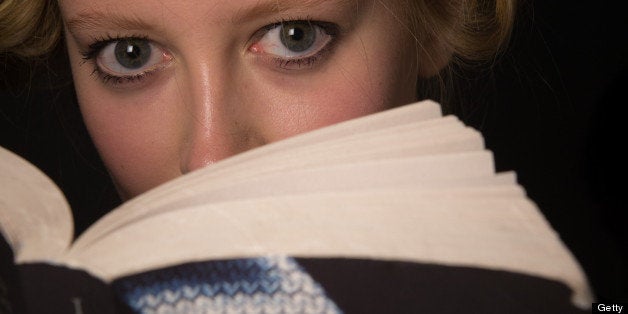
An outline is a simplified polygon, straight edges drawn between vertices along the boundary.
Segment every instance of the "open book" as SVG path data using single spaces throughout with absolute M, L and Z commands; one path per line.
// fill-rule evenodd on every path
M 592 302 L 587 280 L 577 262 L 517 182 L 513 172 L 495 174 L 492 154 L 486 150 L 480 133 L 463 125 L 455 116 L 442 116 L 438 103 L 423 101 L 317 130 L 242 153 L 162 185 L 116 208 L 72 242 L 73 228 L 71 209 L 54 183 L 31 164 L 8 151 L 0 149 L 0 224 L 2 235 L 13 250 L 20 284 L 20 306 L 31 313 L 106 313 L 125 312 L 152 313 L 286 313 L 363 313 L 462 312 L 495 313 L 499 312 L 570 313 L 587 309 Z

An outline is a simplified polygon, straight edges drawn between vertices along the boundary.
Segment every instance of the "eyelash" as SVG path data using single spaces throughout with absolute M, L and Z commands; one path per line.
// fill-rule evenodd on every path
M 323 47 L 313 55 L 301 58 L 288 59 L 277 57 L 271 57 L 277 68 L 284 70 L 290 70 L 294 68 L 300 69 L 303 67 L 312 67 L 321 60 L 324 55 L 331 51 L 331 50 L 336 43 L 340 32 L 337 25 L 328 22 L 314 21 L 309 18 L 297 18 L 295 19 L 281 19 L 274 23 L 263 27 L 256 32 L 253 37 L 256 41 L 261 39 L 265 34 L 276 27 L 280 27 L 284 23 L 293 22 L 306 22 L 321 28 L 325 33 L 331 37 L 330 41 Z M 80 51 L 84 63 L 90 62 L 93 66 L 92 75 L 96 75 L 104 84 L 109 84 L 113 86 L 140 82 L 160 69 L 159 67 L 154 69 L 144 71 L 138 74 L 122 76 L 111 75 L 100 68 L 97 61 L 97 57 L 105 47 L 112 43 L 127 39 L 151 41 L 148 36 L 142 35 L 120 36 L 122 35 L 111 36 L 109 34 L 103 37 L 93 38 L 92 43 L 88 45 L 88 49 L 84 51 Z
M 312 67 L 328 53 L 332 50 L 338 41 L 338 38 L 340 34 L 340 29 L 336 24 L 332 23 L 313 20 L 309 17 L 301 18 L 303 17 L 297 17 L 295 18 L 281 19 L 260 29 L 253 37 L 256 41 L 261 39 L 266 33 L 286 23 L 294 23 L 303 22 L 311 24 L 321 28 L 325 33 L 331 37 L 330 42 L 323 47 L 314 55 L 302 58 L 292 59 L 287 59 L 276 57 L 272 57 L 272 60 L 279 69 L 290 70 L 290 67 L 295 66 L 299 69 L 303 66 L 308 67 Z
M 110 44 L 118 41 L 127 39 L 148 40 L 150 39 L 144 35 L 122 36 L 117 35 L 115 36 L 107 35 L 104 37 L 94 38 L 86 51 L 80 51 L 83 60 L 83 64 L 89 62 L 93 65 L 92 75 L 96 75 L 104 84 L 116 85 L 140 82 L 152 74 L 156 69 L 145 71 L 135 75 L 119 76 L 109 74 L 102 70 L 98 65 L 96 59 L 102 50 L 103 49 Z

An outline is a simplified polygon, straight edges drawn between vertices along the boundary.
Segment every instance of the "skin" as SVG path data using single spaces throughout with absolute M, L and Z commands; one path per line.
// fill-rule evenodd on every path
M 185 1 L 155 0 L 135 1 L 107 0 L 101 1 L 63 0 L 59 2 L 66 28 L 66 39 L 80 108 L 89 131 L 123 199 L 131 198 L 160 184 L 243 151 L 307 131 L 415 101 L 416 78 L 419 74 L 413 37 L 391 9 L 378 1 L 364 0 L 289 0 L 195 0 Z M 159 63 L 144 79 L 116 84 L 103 81 L 94 71 L 96 60 L 83 60 L 83 54 L 95 40 L 109 37 L 147 37 L 152 43 Z M 259 40 L 264 26 L 280 21 L 305 20 L 335 23 L 339 31 L 328 51 L 309 64 L 281 64 L 275 60 L 273 46 Z

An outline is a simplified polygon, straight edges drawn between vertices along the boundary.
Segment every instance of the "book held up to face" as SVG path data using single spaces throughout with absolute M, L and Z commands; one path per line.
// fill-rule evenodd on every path
M 239 154 L 158 187 L 117 207 L 73 241 L 72 213 L 63 195 L 50 179 L 25 160 L 0 148 L 0 228 L 13 253 L 20 286 L 18 306 L 31 313 L 58 308 L 59 312 L 144 313 L 287 313 L 406 313 L 420 310 L 492 312 L 580 313 L 592 304 L 588 281 L 577 262 L 516 180 L 514 172 L 495 173 L 492 154 L 486 150 L 480 133 L 463 125 L 455 116 L 442 116 L 438 103 L 424 101 L 330 126 Z M 447 305 L 436 301 L 445 297 L 455 301 Z

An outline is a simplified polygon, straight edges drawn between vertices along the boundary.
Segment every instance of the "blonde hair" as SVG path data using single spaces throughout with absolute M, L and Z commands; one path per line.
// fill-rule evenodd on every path
M 516 11 L 516 1 L 512 0 L 451 0 L 447 1 L 439 0 L 404 0 L 412 13 L 408 17 L 417 37 L 418 45 L 424 40 L 428 42 L 439 41 L 445 48 L 450 49 L 454 57 L 471 61 L 490 60 L 505 46 L 509 39 Z
M 44 55 L 53 49 L 57 44 L 61 34 L 62 24 L 60 15 L 56 1 L 38 0 L 4 0 L 0 2 L 0 52 L 7 52 L 24 58 L 38 57 Z
M 423 76 L 417 82 L 418 99 L 430 98 L 439 101 L 446 112 L 460 114 L 474 106 L 472 100 L 467 99 L 468 89 L 464 84 L 464 76 L 469 73 L 471 77 L 477 78 L 481 71 L 490 70 L 509 42 L 515 20 L 518 4 L 517 0 L 398 0 L 402 4 L 398 7 L 404 11 L 397 11 L 406 22 L 414 36 L 418 54 L 417 58 L 419 66 L 434 68 L 430 76 Z

